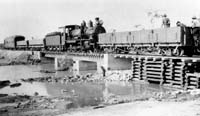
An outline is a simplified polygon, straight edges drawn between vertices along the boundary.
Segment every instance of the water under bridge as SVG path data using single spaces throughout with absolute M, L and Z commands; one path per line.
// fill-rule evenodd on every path
M 72 58 L 74 62 L 74 67 L 78 70 L 84 69 L 88 70 L 92 68 L 96 69 L 97 71 L 101 71 L 102 67 L 106 70 L 132 70 L 132 78 L 138 80 L 144 80 L 151 83 L 156 83 L 161 85 L 165 85 L 175 87 L 187 89 L 194 88 L 200 88 L 200 56 L 188 57 L 163 56 L 142 55 L 120 54 L 108 54 L 86 53 L 63 53 L 65 52 L 57 53 L 51 53 L 49 52 L 44 56 L 49 57 L 54 57 L 55 59 L 55 66 L 57 67 L 58 62 L 59 58 L 67 57 L 68 58 Z
M 74 60 L 73 61 L 73 66 L 77 71 L 84 70 L 95 70 L 99 71 L 106 70 L 132 70 L 132 79 L 135 80 L 144 80 L 150 82 L 156 83 L 162 85 L 167 85 L 175 87 L 184 88 L 188 89 L 189 88 L 200 88 L 200 58 L 199 56 L 189 57 L 185 57 L 163 56 L 142 55 L 120 54 L 109 54 L 87 53 L 71 53 L 65 52 L 33 51 L 26 51 L 28 52 L 32 52 L 37 58 L 46 57 L 54 58 L 55 60 L 55 68 L 59 69 L 58 68 L 62 65 L 60 65 L 60 60 L 65 58 Z M 14 52 L 18 52 L 16 51 L 11 51 Z

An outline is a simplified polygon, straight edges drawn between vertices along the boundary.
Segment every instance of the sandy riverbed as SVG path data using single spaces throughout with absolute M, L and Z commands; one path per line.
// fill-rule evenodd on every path
M 60 115 L 61 116 L 200 116 L 200 101 L 198 100 L 193 100 L 195 101 L 176 102 L 168 102 L 150 101 L 139 101 L 131 103 L 120 104 L 112 106 L 108 106 L 104 108 L 98 109 L 86 109 L 68 113 Z

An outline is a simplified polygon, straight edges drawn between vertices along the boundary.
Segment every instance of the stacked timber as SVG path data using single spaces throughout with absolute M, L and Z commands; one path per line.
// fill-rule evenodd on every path
M 146 59 L 145 64 L 145 72 L 146 80 L 151 83 L 154 83 L 163 84 L 164 80 L 164 70 L 165 72 L 164 68 L 164 64 L 162 59 L 160 58 L 156 58 L 150 57 Z
M 133 79 L 137 79 L 142 80 L 144 79 L 144 60 L 146 59 L 142 58 L 134 58 L 132 62 L 132 70 L 133 74 L 132 72 Z
M 157 57 L 148 56 L 146 57 L 140 57 L 136 56 L 138 57 L 134 57 L 132 63 L 132 78 L 135 79 L 144 80 L 149 82 L 150 83 L 154 83 L 162 85 L 165 85 L 173 87 L 185 89 L 200 88 L 200 61 L 194 60 L 192 58 L 190 59 L 183 58 Z
M 182 88 L 184 87 L 185 81 L 185 75 L 187 64 L 186 62 L 182 61 L 179 59 L 173 59 L 172 67 L 173 71 L 172 69 L 172 75 L 171 84 L 173 87 Z
M 200 88 L 200 73 L 186 73 L 185 89 L 191 89 L 198 88 L 196 89 Z

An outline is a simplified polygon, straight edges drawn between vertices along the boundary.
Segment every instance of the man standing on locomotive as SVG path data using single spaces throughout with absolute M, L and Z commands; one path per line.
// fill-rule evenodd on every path
M 170 27 L 170 20 L 165 13 L 162 17 L 163 17 L 162 22 L 161 28 L 162 27 L 166 28 Z
M 200 23 L 196 16 L 193 16 L 192 19 L 192 25 L 193 29 L 195 27 L 200 27 Z
M 103 26 L 103 21 L 98 18 L 100 17 L 96 17 L 95 20 L 94 32 L 97 34 L 101 33 L 105 33 L 106 31 L 104 27 Z
M 81 28 L 80 26 L 81 30 L 81 35 L 84 35 L 86 31 L 87 28 L 86 24 L 87 23 L 83 20 L 81 24 Z
M 96 17 L 95 20 L 95 26 L 99 26 L 100 24 L 100 22 L 99 17 Z

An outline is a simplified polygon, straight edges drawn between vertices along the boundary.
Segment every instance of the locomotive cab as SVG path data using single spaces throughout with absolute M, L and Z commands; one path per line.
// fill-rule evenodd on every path
M 65 41 L 65 45 L 67 50 L 74 51 L 76 51 L 77 50 L 76 45 L 77 47 L 80 43 L 79 40 L 80 42 L 81 34 L 81 30 L 79 25 L 67 25 L 59 28 L 62 29 L 63 29 L 62 36 L 63 41 Z

